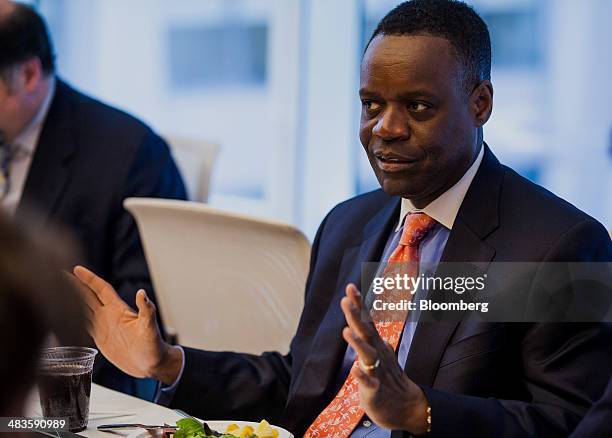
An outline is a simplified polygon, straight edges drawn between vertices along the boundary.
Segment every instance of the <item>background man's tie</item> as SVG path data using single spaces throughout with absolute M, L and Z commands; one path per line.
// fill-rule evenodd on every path
M 313 422 L 305 434 L 307 438 L 323 437 L 336 438 L 344 438 L 348 437 L 364 415 L 364 411 L 359 407 L 359 391 L 358 384 L 350 372 L 343 385 L 335 397 Z M 412 276 L 418 275 L 419 245 L 435 224 L 435 220 L 423 213 L 414 213 L 406 216 L 403 230 L 398 245 L 389 258 L 387 267 L 384 272 L 384 276 L 397 273 L 397 266 L 406 267 L 402 272 Z M 403 313 L 404 318 L 399 321 L 397 317 L 392 321 L 379 318 L 383 315 L 371 314 L 379 335 L 396 350 L 402 333 L 407 312 Z M 353 366 L 358 366 L 358 358 L 356 357 Z M 409 291 L 404 291 L 403 295 L 411 296 Z M 395 265 L 402 262 L 404 265 Z
M 15 148 L 8 144 L 4 142 L 0 135 L 0 199 L 4 198 L 8 193 L 10 189 L 10 170 L 9 168 L 10 162 L 14 156 Z

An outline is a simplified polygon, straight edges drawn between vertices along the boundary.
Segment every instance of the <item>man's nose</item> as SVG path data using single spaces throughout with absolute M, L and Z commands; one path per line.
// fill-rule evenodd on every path
M 384 140 L 391 140 L 401 138 L 408 138 L 410 135 L 410 130 L 407 116 L 402 109 L 389 106 L 380 116 L 372 131 L 373 135 L 377 136 Z

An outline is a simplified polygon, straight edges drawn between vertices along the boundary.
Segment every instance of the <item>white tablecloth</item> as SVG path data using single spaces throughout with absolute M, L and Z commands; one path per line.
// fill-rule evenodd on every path
M 129 423 L 160 424 L 167 423 L 173 425 L 182 417 L 170 409 L 118 392 L 103 387 L 96 384 L 92 384 L 89 422 L 87 430 L 78 433 L 80 435 L 91 437 L 110 438 L 119 436 L 111 433 L 97 431 L 96 427 L 101 424 L 118 423 Z M 42 416 L 38 398 L 35 394 L 30 401 L 29 415 L 38 417 Z M 129 431 L 122 431 L 121 435 L 128 435 Z

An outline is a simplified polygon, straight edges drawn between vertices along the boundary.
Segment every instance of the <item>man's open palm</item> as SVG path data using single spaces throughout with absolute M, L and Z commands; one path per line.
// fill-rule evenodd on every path
M 156 320 L 156 312 L 155 305 L 148 299 L 144 290 L 139 290 L 136 296 L 137 313 L 128 306 L 119 296 L 110 284 L 84 267 L 78 266 L 74 269 L 74 274 L 85 301 L 90 310 L 90 324 L 89 331 L 101 353 L 110 361 L 126 373 L 135 377 L 150 377 L 150 371 L 159 365 L 165 353 L 166 345 L 162 340 Z

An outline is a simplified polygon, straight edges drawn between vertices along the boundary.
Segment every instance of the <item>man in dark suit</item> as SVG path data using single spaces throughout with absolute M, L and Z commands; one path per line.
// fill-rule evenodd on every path
M 601 398 L 594 404 L 574 431 L 570 438 L 581 438 L 585 437 L 596 438 L 606 438 L 612 436 L 612 378 L 611 378 L 605 391 Z
M 52 46 L 43 21 L 30 7 L 22 4 L 2 1 L 0 5 L 0 166 L 2 183 L 0 194 L 1 207 L 20 219 L 33 212 L 40 227 L 52 222 L 68 227 L 82 246 L 84 263 L 112 279 L 123 299 L 133 305 L 136 289 L 153 290 L 135 222 L 121 204 L 126 197 L 135 196 L 185 199 L 185 188 L 166 143 L 148 127 L 129 115 L 79 93 L 56 76 Z M 133 380 L 104 361 L 97 361 L 94 380 L 111 387 L 134 393 Z
M 298 436 L 379 437 L 419 435 L 488 437 L 565 436 L 571 432 L 607 382 L 612 368 L 609 324 L 474 322 L 465 319 L 439 323 L 423 318 L 399 325 L 365 321 L 360 317 L 364 302 L 358 289 L 363 262 L 396 261 L 418 262 L 420 266 L 468 261 L 491 273 L 496 262 L 527 262 L 542 268 L 549 262 L 612 261 L 612 244 L 602 224 L 501 164 L 483 141 L 482 128 L 491 115 L 493 90 L 490 80 L 490 44 L 488 30 L 478 15 L 463 3 L 444 0 L 416 0 L 399 5 L 379 23 L 362 60 L 360 92 L 362 107 L 360 138 L 382 189 L 338 204 L 322 222 L 314 242 L 303 313 L 288 355 L 271 352 L 259 356 L 226 352 L 210 352 L 167 346 L 157 334 L 154 322 L 155 308 L 141 291 L 137 297 L 139 312 L 127 324 L 118 323 L 125 306 L 108 283 L 86 269 L 77 266 L 74 274 L 84 283 L 83 294 L 92 311 L 92 334 L 102 353 L 131 375 L 150 376 L 163 383 L 159 398 L 203 418 L 268 419 L 286 427 Z M 130 348 L 115 341 L 119 335 L 138 348 Z M 513 297 L 513 277 L 508 279 L 506 296 Z M 521 296 L 530 296 L 530 290 L 519 290 Z

